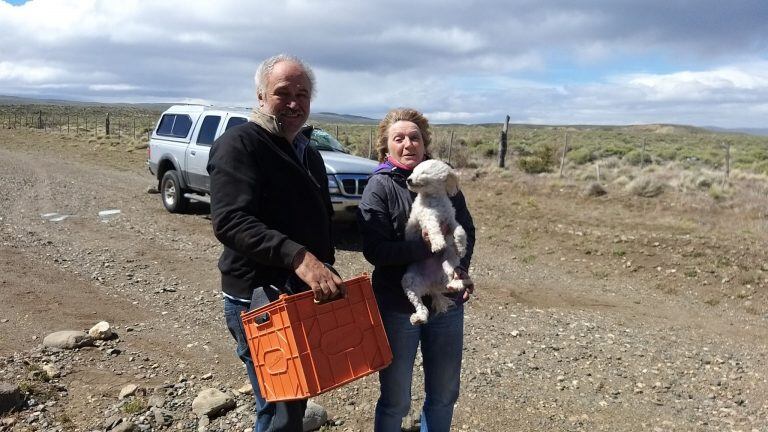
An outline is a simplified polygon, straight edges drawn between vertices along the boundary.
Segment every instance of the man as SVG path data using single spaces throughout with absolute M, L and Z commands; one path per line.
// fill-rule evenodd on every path
M 324 164 L 319 153 L 308 145 L 309 139 L 300 132 L 308 118 L 314 87 L 314 76 L 310 68 L 296 57 L 281 54 L 265 60 L 258 68 L 255 77 L 259 109 L 255 110 L 250 121 L 227 131 L 213 144 L 207 168 L 211 183 L 211 215 L 214 234 L 225 247 L 218 264 L 221 272 L 225 314 L 228 329 L 237 342 L 237 353 L 246 366 L 257 404 L 257 418 L 254 431 L 301 431 L 306 400 L 288 402 L 268 403 L 261 397 L 240 318 L 241 311 L 254 309 L 275 300 L 281 292 L 312 290 L 318 301 L 336 296 L 342 287 L 342 280 L 324 265 L 334 261 L 330 222 L 332 211 Z

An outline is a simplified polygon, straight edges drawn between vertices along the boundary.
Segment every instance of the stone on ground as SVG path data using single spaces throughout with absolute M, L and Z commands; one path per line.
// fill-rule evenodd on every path
M 235 401 L 228 395 L 216 389 L 209 388 L 201 391 L 192 403 L 192 411 L 199 417 L 205 416 L 210 417 L 214 417 L 222 413 L 229 411 L 235 407 Z
M 323 426 L 327 422 L 328 418 L 325 408 L 318 404 L 311 401 L 308 401 L 303 420 L 303 431 L 307 432 L 316 430 Z
M 46 336 L 43 341 L 43 345 L 50 348 L 70 349 L 79 348 L 85 346 L 91 345 L 93 340 L 91 336 L 81 331 L 75 331 L 67 330 L 65 331 L 60 331 L 52 333 Z

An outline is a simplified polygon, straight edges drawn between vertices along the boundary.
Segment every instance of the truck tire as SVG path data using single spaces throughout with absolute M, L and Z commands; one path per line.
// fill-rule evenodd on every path
M 160 187 L 160 194 L 164 206 L 170 213 L 180 213 L 184 212 L 189 202 L 187 198 L 184 197 L 184 191 L 182 188 L 178 173 L 176 170 L 167 170 L 164 174 L 161 180 Z

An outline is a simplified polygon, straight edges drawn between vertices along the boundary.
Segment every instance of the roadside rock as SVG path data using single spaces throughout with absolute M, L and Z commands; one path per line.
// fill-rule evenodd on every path
M 253 394 L 253 388 L 250 383 L 248 383 L 235 390 L 237 392 L 244 395 L 249 395 Z
M 199 417 L 206 416 L 210 418 L 233 409 L 235 406 L 235 401 L 228 395 L 216 389 L 209 388 L 201 391 L 192 403 L 192 411 Z
M 134 395 L 138 389 L 138 386 L 134 384 L 128 384 L 122 388 L 119 394 L 118 399 L 122 400 L 123 399 L 130 396 Z
M 317 430 L 327 422 L 328 418 L 327 412 L 324 407 L 311 401 L 308 401 L 303 420 L 303 431 L 305 432 Z
M 43 345 L 50 348 L 69 349 L 79 348 L 85 346 L 91 345 L 93 341 L 92 337 L 84 332 L 80 331 L 72 331 L 69 330 L 65 331 L 61 331 L 52 333 L 46 336 L 43 341 Z
M 5 413 L 13 410 L 21 405 L 23 401 L 22 394 L 18 386 L 0 381 L 0 413 Z
M 58 378 L 61 374 L 61 373 L 59 369 L 53 365 L 49 364 L 43 364 L 42 369 L 45 373 L 49 379 Z
M 136 431 L 136 426 L 133 422 L 129 421 L 125 421 L 127 422 L 122 422 L 118 424 L 115 428 L 111 429 L 110 432 L 129 432 Z
M 97 340 L 105 340 L 109 339 L 113 336 L 113 332 L 109 323 L 105 321 L 101 321 L 95 325 L 89 330 L 88 334 L 93 338 Z

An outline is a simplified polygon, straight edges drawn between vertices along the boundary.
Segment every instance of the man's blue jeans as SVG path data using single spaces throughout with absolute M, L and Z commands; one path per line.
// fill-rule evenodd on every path
M 400 432 L 402 419 L 409 413 L 411 399 L 411 386 L 414 363 L 419 343 L 421 344 L 425 382 L 425 399 L 421 414 L 421 432 L 448 432 L 451 425 L 454 405 L 459 396 L 460 378 L 463 343 L 463 305 L 458 305 L 445 313 L 437 315 L 431 314 L 427 324 L 415 326 L 409 322 L 410 313 L 404 313 L 381 311 L 384 325 L 393 355 L 393 363 L 379 373 L 380 387 L 381 394 L 376 407 L 374 428 L 378 432 Z
M 307 402 L 306 400 L 271 403 L 266 401 L 261 394 L 251 358 L 240 316 L 241 312 L 249 310 L 249 304 L 235 301 L 224 297 L 224 310 L 227 327 L 237 343 L 237 354 L 245 366 L 253 389 L 256 402 L 256 410 L 257 418 L 254 428 L 254 432 L 301 432 L 303 428 L 303 418 Z

